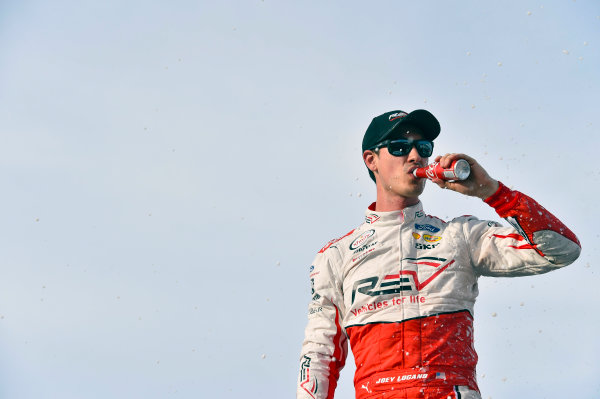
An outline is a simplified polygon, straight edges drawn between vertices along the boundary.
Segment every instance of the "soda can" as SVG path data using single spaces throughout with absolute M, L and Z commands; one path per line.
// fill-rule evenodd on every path
M 438 162 L 435 162 L 425 167 L 414 169 L 413 174 L 418 178 L 426 178 L 431 179 L 436 178 L 449 181 L 456 180 L 464 180 L 468 178 L 470 174 L 470 165 L 465 159 L 458 159 L 453 162 L 450 168 L 445 169 L 440 166 Z

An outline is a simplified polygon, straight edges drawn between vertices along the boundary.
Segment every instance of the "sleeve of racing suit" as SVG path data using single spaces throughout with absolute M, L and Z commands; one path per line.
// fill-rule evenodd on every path
M 344 366 L 347 355 L 347 338 L 342 327 L 342 321 L 344 309 L 341 281 L 337 277 L 336 269 L 330 257 L 340 260 L 337 248 L 333 247 L 323 250 L 318 254 L 310 269 L 311 293 L 312 297 L 308 311 L 308 321 L 300 358 L 300 371 L 297 388 L 297 398 L 326 399 L 333 398 L 340 371 Z
M 470 219 L 464 234 L 471 248 L 471 256 L 474 267 L 481 275 L 498 276 L 511 276 L 541 274 L 570 264 L 578 258 L 581 248 L 579 241 L 572 231 L 537 202 L 521 192 L 512 190 L 500 183 L 498 191 L 484 201 L 496 210 L 497 214 L 506 219 L 512 228 L 502 227 L 495 223 Z

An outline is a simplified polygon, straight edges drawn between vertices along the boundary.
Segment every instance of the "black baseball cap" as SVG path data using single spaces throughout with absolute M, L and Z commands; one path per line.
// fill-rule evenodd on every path
M 387 139 L 403 124 L 413 124 L 420 128 L 423 132 L 425 139 L 433 141 L 439 134 L 441 129 L 438 121 L 433 114 L 423 109 L 419 109 L 408 113 L 400 110 L 390 111 L 378 116 L 373 119 L 364 135 L 362 143 L 362 148 L 363 152 L 374 147 L 381 142 Z

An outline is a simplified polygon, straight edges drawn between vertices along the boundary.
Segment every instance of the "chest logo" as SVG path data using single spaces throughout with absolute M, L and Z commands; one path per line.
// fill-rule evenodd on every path
M 440 231 L 440 228 L 434 226 L 429 224 L 421 224 L 415 223 L 415 229 L 417 230 L 421 230 L 428 231 L 432 233 L 436 233 Z
M 352 242 L 349 247 L 350 250 L 354 250 L 358 248 L 364 244 L 367 240 L 375 234 L 375 230 L 371 229 L 363 233 Z
M 371 214 L 365 217 L 365 222 L 369 224 L 373 224 L 374 223 L 381 218 L 376 214 Z
M 455 262 L 454 259 L 446 263 L 447 259 L 434 257 L 420 257 L 418 258 L 404 258 L 403 261 L 420 266 L 422 265 L 431 267 L 431 272 L 424 281 L 420 281 L 417 272 L 413 270 L 401 270 L 396 274 L 386 275 L 382 277 L 374 276 L 359 280 L 354 283 L 352 294 L 352 303 L 354 303 L 357 293 L 374 297 L 391 294 L 397 294 L 406 291 L 420 291 L 424 288 Z
M 441 240 L 442 238 L 441 236 L 437 236 L 428 234 L 424 234 L 423 236 L 424 240 L 431 243 L 436 242 Z

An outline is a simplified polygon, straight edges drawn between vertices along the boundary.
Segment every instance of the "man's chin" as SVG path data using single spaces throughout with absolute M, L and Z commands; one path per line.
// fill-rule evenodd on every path
M 404 196 L 408 198 L 416 198 L 420 196 L 423 192 L 426 184 L 418 182 L 420 183 L 416 185 L 407 190 L 405 190 L 405 194 L 402 196 Z

